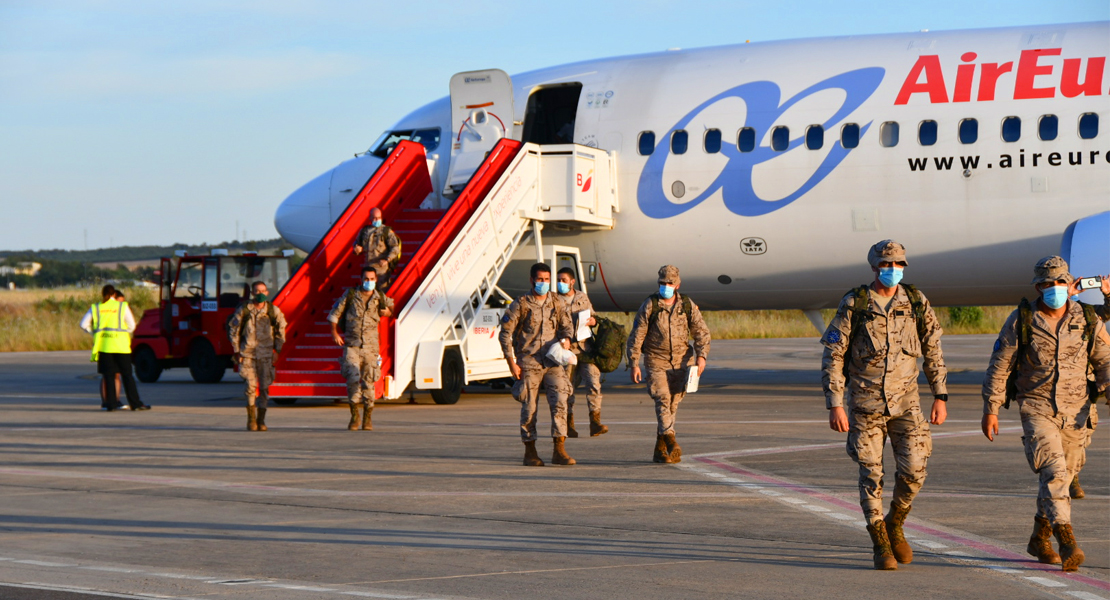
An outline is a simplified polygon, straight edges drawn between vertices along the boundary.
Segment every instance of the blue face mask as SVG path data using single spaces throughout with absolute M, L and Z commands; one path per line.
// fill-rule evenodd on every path
M 1042 299 L 1049 308 L 1056 309 L 1063 307 L 1068 299 L 1068 290 L 1067 286 L 1052 286 L 1041 291 Z
M 570 291 L 570 285 L 566 283 L 559 281 L 561 282 L 557 282 L 557 290 L 559 294 L 568 294 Z
M 383 223 L 381 219 L 377 219 L 372 221 L 372 226 L 375 227 L 381 227 Z
M 547 294 L 550 290 L 550 282 L 535 282 L 533 288 L 536 294 L 541 295 Z
M 361 284 L 361 289 L 364 291 L 369 292 L 374 290 L 376 286 L 376 281 L 363 281 Z
M 674 296 L 675 288 L 669 285 L 661 284 L 659 287 L 659 294 L 662 298 L 666 299 L 670 299 Z
M 880 267 L 878 277 L 880 282 L 885 286 L 889 288 L 895 287 L 902 280 L 903 274 L 903 269 L 898 267 Z

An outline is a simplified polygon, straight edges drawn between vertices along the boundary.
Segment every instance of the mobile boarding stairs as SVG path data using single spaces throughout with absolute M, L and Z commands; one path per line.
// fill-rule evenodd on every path
M 381 319 L 382 378 L 377 387 L 378 397 L 397 399 L 411 386 L 430 391 L 438 404 L 456 403 L 464 384 L 511 376 L 498 343 L 501 316 L 512 299 L 496 285 L 517 251 L 527 256 L 527 245 L 534 246 L 536 260 L 554 265 L 557 255 L 571 257 L 583 283 L 578 249 L 543 245 L 541 232 L 546 222 L 579 230 L 612 229 L 618 206 L 615 154 L 582 145 L 535 145 L 502 138 L 491 150 L 446 211 L 417 208 L 433 190 L 423 145 L 404 140 L 392 151 L 274 300 L 288 318 L 286 341 L 269 394 L 279 403 L 291 403 L 297 398 L 345 398 L 346 384 L 338 369 L 342 349 L 334 344 L 326 317 L 336 299 L 359 281 L 363 258 L 353 253 L 352 244 L 375 206 L 402 240 L 402 256 L 387 294 L 395 301 L 394 317 Z

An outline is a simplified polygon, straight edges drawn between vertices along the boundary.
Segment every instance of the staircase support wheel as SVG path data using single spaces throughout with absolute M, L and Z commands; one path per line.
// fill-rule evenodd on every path
M 430 391 L 435 404 L 453 404 L 457 403 L 461 395 L 464 382 L 464 365 L 459 348 L 451 347 L 444 350 L 441 369 L 441 389 Z

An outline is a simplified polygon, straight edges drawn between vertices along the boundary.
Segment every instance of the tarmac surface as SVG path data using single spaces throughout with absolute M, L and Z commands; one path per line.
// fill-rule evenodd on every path
M 86 352 L 0 354 L 0 598 L 58 599 L 129 598 L 417 599 L 440 598 L 985 598 L 1110 599 L 1110 432 L 1097 433 L 1081 478 L 1088 497 L 1073 502 L 1073 522 L 1088 561 L 1076 575 L 1037 563 L 1024 553 L 1035 508 L 1036 479 L 1023 456 L 1016 410 L 1002 411 L 1002 435 L 992 444 L 980 434 L 980 387 L 993 336 L 945 337 L 951 396 L 948 422 L 936 428 L 928 479 L 907 524 L 916 559 L 896 572 L 874 572 L 856 492 L 857 467 L 844 452 L 844 436 L 828 429 L 819 376 L 820 347 L 816 339 L 715 341 L 701 390 L 681 403 L 677 435 L 685 453 L 679 465 L 653 465 L 654 413 L 643 386 L 630 384 L 623 366 L 604 383 L 606 435 L 567 440 L 576 467 L 524 468 L 517 426 L 519 408 L 506 391 L 474 386 L 453 406 L 434 406 L 427 394 L 415 394 L 416 403 L 378 403 L 372 432 L 347 432 L 347 407 L 318 400 L 270 408 L 267 433 L 246 432 L 241 382 L 231 371 L 221 384 L 193 384 L 184 370 L 168 371 L 156 384 L 139 384 L 151 412 L 100 412 L 96 377 Z M 892 490 L 893 460 L 887 446 L 887 491 Z M 588 434 L 584 396 L 577 427 Z M 551 441 L 540 440 L 541 458 L 550 458 Z M 541 408 L 541 433 L 550 422 Z

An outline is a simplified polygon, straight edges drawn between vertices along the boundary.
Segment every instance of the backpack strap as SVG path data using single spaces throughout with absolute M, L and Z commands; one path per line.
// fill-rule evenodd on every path
M 851 310 L 850 326 L 847 349 L 843 362 L 843 373 L 847 381 L 849 375 L 850 357 L 849 352 L 863 329 L 864 323 L 870 320 L 868 313 L 868 309 L 870 304 L 869 288 L 869 284 L 864 284 L 856 288 L 852 289 L 850 293 L 853 298 Z
M 919 339 L 923 345 L 927 334 L 925 318 L 925 308 L 923 296 L 919 290 L 914 286 L 910 284 L 902 284 L 906 290 L 910 301 L 913 317 L 914 318 Z
M 658 321 L 660 317 L 662 304 L 662 297 L 657 293 L 650 295 L 652 306 L 652 314 L 650 318 L 650 324 L 655 326 L 658 330 Z M 692 333 L 693 328 L 692 319 L 693 301 L 687 296 L 682 294 L 678 294 L 680 300 L 687 319 L 688 326 L 688 330 Z
M 1031 344 L 1033 311 L 1030 302 L 1024 297 L 1018 305 L 1018 318 L 1016 324 L 1017 332 L 1017 347 L 1015 351 L 1015 363 L 1006 383 L 1006 398 L 1003 404 L 1003 408 L 1009 409 L 1012 400 L 1016 399 L 1016 382 L 1018 371 L 1018 364 L 1024 356 Z

